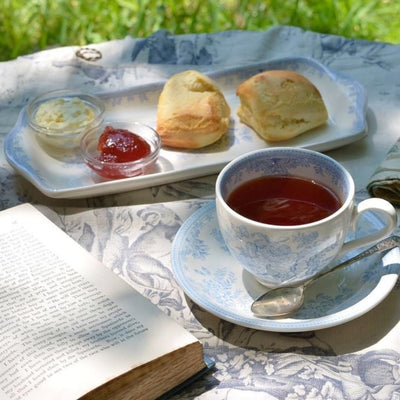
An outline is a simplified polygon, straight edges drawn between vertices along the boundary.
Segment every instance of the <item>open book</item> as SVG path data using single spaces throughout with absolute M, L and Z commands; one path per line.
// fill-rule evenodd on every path
M 129 399 L 154 399 L 180 384 L 206 368 L 202 345 L 196 338 L 98 261 L 84 249 L 31 205 L 25 204 L 0 212 L 0 399 L 24 400 Z

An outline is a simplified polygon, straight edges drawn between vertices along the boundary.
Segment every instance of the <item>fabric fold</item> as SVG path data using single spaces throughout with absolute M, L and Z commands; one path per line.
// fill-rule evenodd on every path
M 386 157 L 378 167 L 372 176 L 367 186 L 367 190 L 371 196 L 383 198 L 389 201 L 395 205 L 400 206 L 400 137 L 389 151 Z

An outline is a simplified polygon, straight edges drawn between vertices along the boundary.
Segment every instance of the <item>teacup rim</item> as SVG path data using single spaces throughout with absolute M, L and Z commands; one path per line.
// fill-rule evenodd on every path
M 215 190 L 217 204 L 220 203 L 223 207 L 234 215 L 237 219 L 242 221 L 255 227 L 266 227 L 271 229 L 290 230 L 297 230 L 308 229 L 325 223 L 336 218 L 337 216 L 341 214 L 354 202 L 355 190 L 355 185 L 353 177 L 343 165 L 331 157 L 317 151 L 305 148 L 289 147 L 275 147 L 269 148 L 259 149 L 245 153 L 232 160 L 221 170 L 216 179 Z M 261 153 L 277 151 L 280 150 L 293 151 L 314 154 L 318 155 L 339 167 L 347 177 L 350 185 L 348 195 L 339 209 L 325 218 L 307 224 L 289 225 L 278 225 L 259 222 L 243 216 L 231 208 L 224 199 L 221 192 L 220 185 L 224 174 L 237 163 L 247 157 Z

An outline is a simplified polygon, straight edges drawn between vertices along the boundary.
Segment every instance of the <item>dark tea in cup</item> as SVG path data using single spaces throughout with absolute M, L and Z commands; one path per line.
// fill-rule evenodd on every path
M 314 180 L 292 176 L 271 175 L 252 179 L 240 185 L 231 193 L 227 199 L 227 204 L 235 211 L 245 217 L 258 222 L 275 225 L 289 226 L 306 224 L 314 222 L 325 218 L 337 211 L 342 205 L 340 199 L 333 191 L 322 184 Z

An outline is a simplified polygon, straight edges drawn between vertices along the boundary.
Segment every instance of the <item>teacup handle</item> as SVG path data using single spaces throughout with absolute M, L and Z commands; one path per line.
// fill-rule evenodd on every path
M 375 211 L 386 216 L 386 223 L 384 227 L 376 232 L 344 243 L 336 259 L 340 258 L 345 254 L 356 248 L 358 248 L 375 243 L 381 239 L 391 234 L 397 226 L 397 215 L 396 210 L 390 202 L 380 198 L 370 198 L 360 202 L 354 209 L 354 212 L 352 218 L 352 227 L 355 228 L 359 218 L 362 213 L 368 211 Z

